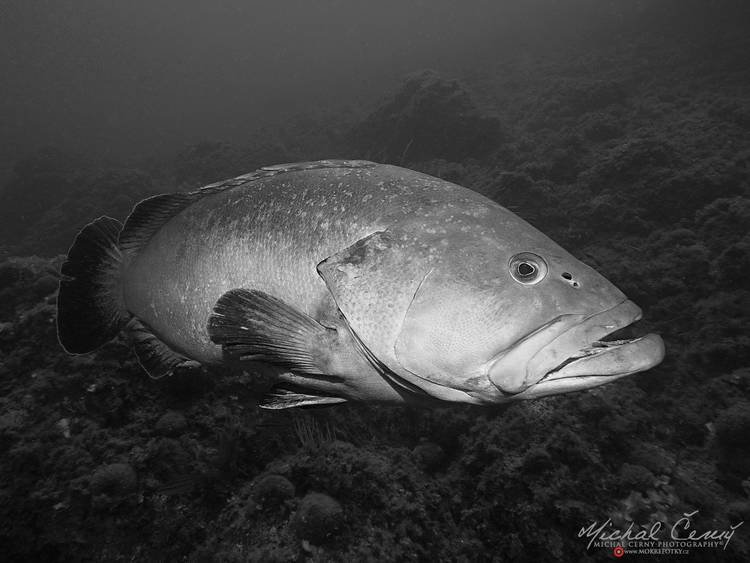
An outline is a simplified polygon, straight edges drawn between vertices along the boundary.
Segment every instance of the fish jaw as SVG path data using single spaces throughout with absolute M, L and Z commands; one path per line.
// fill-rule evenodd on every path
M 496 358 L 489 367 L 488 374 L 490 381 L 509 399 L 527 399 L 585 389 L 607 383 L 628 375 L 649 369 L 661 362 L 664 356 L 664 343 L 657 334 L 649 334 L 636 339 L 605 342 L 598 340 L 642 318 L 640 308 L 631 301 L 626 299 L 613 307 L 591 316 L 575 315 L 563 315 L 536 331 Z
M 653 368 L 661 362 L 665 353 L 664 343 L 660 336 L 652 333 L 642 337 L 626 341 L 614 341 L 603 346 L 591 348 L 594 352 L 568 363 L 560 369 L 547 374 L 539 381 L 514 397 L 521 400 L 534 399 L 546 396 L 588 389 L 609 383 L 626 376 Z

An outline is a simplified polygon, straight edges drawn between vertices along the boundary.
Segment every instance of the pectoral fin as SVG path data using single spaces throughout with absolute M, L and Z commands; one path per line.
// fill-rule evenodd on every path
M 307 315 L 290 306 L 283 301 L 259 290 L 233 289 L 224 294 L 217 302 L 208 324 L 208 330 L 211 340 L 222 347 L 226 354 L 243 361 L 258 361 L 286 367 L 298 372 L 316 375 L 327 375 L 325 351 L 334 345 L 336 330 L 325 327 Z

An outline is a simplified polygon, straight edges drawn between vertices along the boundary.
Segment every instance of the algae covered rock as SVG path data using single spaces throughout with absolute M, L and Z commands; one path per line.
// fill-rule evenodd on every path
M 91 477 L 89 488 L 92 498 L 92 505 L 94 509 L 104 509 L 114 506 L 127 499 L 137 489 L 137 476 L 133 467 L 125 463 L 114 463 L 100 467 Z
M 303 498 L 291 522 L 292 529 L 300 540 L 307 540 L 314 544 L 321 544 L 330 540 L 341 531 L 343 524 L 343 510 L 340 504 L 334 499 L 326 494 L 311 492 Z
M 19 316 L 20 309 L 27 309 L 39 303 L 39 301 L 57 290 L 58 278 L 58 272 L 64 257 L 46 258 L 35 256 L 26 256 L 22 257 L 8 257 L 4 259 L 0 258 L 0 321 L 11 321 Z
M 439 467 L 443 462 L 445 458 L 445 452 L 441 446 L 433 442 L 426 440 L 422 440 L 413 450 L 414 457 L 419 465 L 426 471 L 433 471 Z
M 268 507 L 280 504 L 287 500 L 295 497 L 295 485 L 282 475 L 270 474 L 260 478 L 255 484 L 251 494 L 252 501 L 259 507 Z
M 183 414 L 175 411 L 170 411 L 161 416 L 156 423 L 155 428 L 156 432 L 164 436 L 171 437 L 175 437 L 184 433 L 187 428 L 187 420 Z

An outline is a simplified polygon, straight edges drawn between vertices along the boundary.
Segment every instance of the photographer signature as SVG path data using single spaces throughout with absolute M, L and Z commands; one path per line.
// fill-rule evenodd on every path
M 588 549 L 597 541 L 609 541 L 622 542 L 631 540 L 648 541 L 661 541 L 665 538 L 661 537 L 667 529 L 664 522 L 656 521 L 647 529 L 634 529 L 635 523 L 631 522 L 626 530 L 612 529 L 612 522 L 609 518 L 601 525 L 596 521 L 586 527 L 582 527 L 577 536 L 590 538 Z M 696 510 L 689 513 L 684 513 L 669 529 L 670 538 L 674 541 L 689 542 L 696 542 L 715 541 L 723 545 L 723 550 L 727 547 L 736 530 L 742 525 L 744 521 L 731 525 L 726 530 L 711 530 L 699 531 L 693 527 L 691 519 L 700 511 Z

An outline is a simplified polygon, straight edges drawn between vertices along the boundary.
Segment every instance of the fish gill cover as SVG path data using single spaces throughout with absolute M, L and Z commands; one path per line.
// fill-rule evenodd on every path
M 570 47 L 559 53 L 488 61 L 460 90 L 494 98 L 501 133 L 478 155 L 439 142 L 403 150 L 413 137 L 404 133 L 391 143 L 371 116 L 352 116 L 345 126 L 315 115 L 276 131 L 266 164 L 327 156 L 362 157 L 366 151 L 382 151 L 403 164 L 474 188 L 513 209 L 614 281 L 643 308 L 648 328 L 664 335 L 670 353 L 658 369 L 588 393 L 542 400 L 495 411 L 460 406 L 431 410 L 351 406 L 299 413 L 260 412 L 253 404 L 264 381 L 231 374 L 186 373 L 152 382 L 119 339 L 107 344 L 92 356 L 66 356 L 58 347 L 54 326 L 56 282 L 63 253 L 79 227 L 106 211 L 122 220 L 137 199 L 179 187 L 191 188 L 256 165 L 252 147 L 268 147 L 263 135 L 249 140 L 247 151 L 231 144 L 199 143 L 182 151 L 182 157 L 144 162 L 138 169 L 104 168 L 58 150 L 45 149 L 20 162 L 0 194 L 0 550 L 9 561 L 611 560 L 613 548 L 587 548 L 583 527 L 610 519 L 612 529 L 667 527 L 693 511 L 692 530 L 724 530 L 750 519 L 750 292 L 746 283 L 750 232 L 750 78 L 745 56 L 750 45 L 734 24 L 748 15 L 730 2 L 718 3 L 712 16 L 695 3 L 661 4 L 624 29 L 612 49 Z M 738 527 L 726 548 L 694 548 L 685 557 L 694 561 L 745 561 L 750 558 L 747 523 Z M 421 118 L 413 106 L 388 98 L 379 106 L 391 108 L 418 132 Z M 450 115 L 458 140 L 467 130 Z M 351 134 L 364 143 L 351 155 Z M 429 83 L 455 83 L 430 73 Z M 668 553 L 652 556 L 654 560 L 674 560 Z M 451 107 L 450 100 L 438 100 L 436 107 Z

